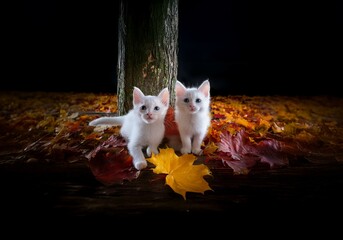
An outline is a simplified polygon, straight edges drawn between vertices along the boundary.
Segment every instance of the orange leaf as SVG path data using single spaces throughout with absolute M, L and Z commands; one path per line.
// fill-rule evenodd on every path
M 166 136 L 179 135 L 178 128 L 174 118 L 174 109 L 171 107 L 170 107 L 167 112 L 165 119 L 165 134 Z
M 207 144 L 204 149 L 203 152 L 204 155 L 211 155 L 215 153 L 217 151 L 218 147 L 214 142 L 211 142 Z

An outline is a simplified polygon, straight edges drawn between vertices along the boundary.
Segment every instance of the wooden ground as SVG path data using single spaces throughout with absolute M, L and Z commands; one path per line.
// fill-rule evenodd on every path
M 0 210 L 3 216 L 7 216 L 24 219 L 34 216 L 42 219 L 57 218 L 62 219 L 77 218 L 106 219 L 111 220 L 152 217 L 160 218 L 175 217 L 194 219 L 200 218 L 225 217 L 231 218 L 240 217 L 250 217 L 261 214 L 265 216 L 282 216 L 306 218 L 311 214 L 330 215 L 330 217 L 340 217 L 343 212 L 343 198 L 342 194 L 343 184 L 343 164 L 320 165 L 305 163 L 298 164 L 285 168 L 271 170 L 262 166 L 253 170 L 249 175 L 233 175 L 231 169 L 211 167 L 213 177 L 206 178 L 214 191 L 207 191 L 203 194 L 195 193 L 187 193 L 186 201 L 167 186 L 162 178 L 158 178 L 150 169 L 143 170 L 139 178 L 131 181 L 111 186 L 105 186 L 96 180 L 86 164 L 76 163 L 78 164 L 63 164 L 23 165 L 17 164 L 0 166 L 0 179 L 1 199 Z

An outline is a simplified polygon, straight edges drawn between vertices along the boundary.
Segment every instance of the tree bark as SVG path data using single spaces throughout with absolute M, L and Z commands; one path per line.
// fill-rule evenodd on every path
M 125 0 L 121 0 L 118 27 L 118 54 L 117 77 L 118 115 L 124 115 L 133 107 L 132 100 L 133 86 L 140 88 L 145 95 L 157 95 L 163 88 L 168 87 L 170 94 L 170 103 L 173 107 L 175 97 L 174 88 L 177 77 L 178 59 L 177 60 L 178 48 L 178 0 L 147 0 L 141 1 Z

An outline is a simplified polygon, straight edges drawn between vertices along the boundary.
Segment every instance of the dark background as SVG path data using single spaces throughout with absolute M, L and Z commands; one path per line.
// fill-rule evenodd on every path
M 180 0 L 179 11 L 179 68 L 178 79 L 188 85 L 197 84 L 209 77 L 212 95 L 220 94 L 225 95 L 341 95 L 343 43 L 343 34 L 342 1 L 293 1 L 273 1 L 267 2 L 239 0 L 200 0 L 196 1 Z M 12 3 L 4 9 L 5 13 L 2 30 L 3 52 L 2 90 L 102 92 L 116 93 L 117 37 L 118 1 L 67 1 L 35 0 Z

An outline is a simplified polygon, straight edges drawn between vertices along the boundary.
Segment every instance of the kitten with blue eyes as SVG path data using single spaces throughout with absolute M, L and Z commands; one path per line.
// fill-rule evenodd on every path
M 175 121 L 178 127 L 179 132 L 182 144 L 180 152 L 183 154 L 193 153 L 199 155 L 202 153 L 201 146 L 202 143 L 207 134 L 211 122 L 210 109 L 210 85 L 209 80 L 205 80 L 198 88 L 194 87 L 186 88 L 181 82 L 177 81 L 175 87 L 176 94 L 175 109 Z
M 141 170 L 147 167 L 147 163 L 142 148 L 147 147 L 146 152 L 148 157 L 150 157 L 152 153 L 158 154 L 158 147 L 164 138 L 165 130 L 164 120 L 169 106 L 169 93 L 168 88 L 164 88 L 157 96 L 146 95 L 138 88 L 134 86 L 133 95 L 133 108 L 126 115 L 113 117 L 103 117 L 93 120 L 88 124 L 91 126 L 105 125 L 116 126 L 121 126 L 120 133 L 125 138 L 128 143 L 127 147 L 130 154 L 133 158 L 133 162 L 134 166 L 137 170 Z

